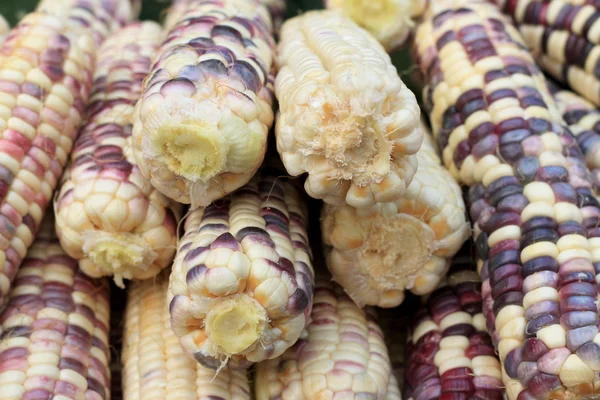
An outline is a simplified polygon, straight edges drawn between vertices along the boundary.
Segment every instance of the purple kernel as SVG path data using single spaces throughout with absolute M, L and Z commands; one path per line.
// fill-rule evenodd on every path
M 507 292 L 514 291 L 522 291 L 523 282 L 523 278 L 518 275 L 512 275 L 502 280 L 492 287 L 492 297 L 496 298 L 503 294 Z
M 470 146 L 473 146 L 477 143 L 484 138 L 490 135 L 494 134 L 495 125 L 490 122 L 486 122 L 481 124 L 472 130 L 470 131 L 468 141 Z
M 521 250 L 528 246 L 535 243 L 542 242 L 550 242 L 555 243 L 559 240 L 559 235 L 554 230 L 541 228 L 528 231 L 522 236 L 521 241 Z
M 570 296 L 560 301 L 560 308 L 563 313 L 566 313 L 574 311 L 591 311 L 595 313 L 597 312 L 596 300 L 592 297 L 588 296 Z
M 548 183 L 563 182 L 567 182 L 569 178 L 569 174 L 567 169 L 561 166 L 546 166 L 539 169 L 536 175 L 538 180 Z
M 582 345 L 577 349 L 576 354 L 580 357 L 582 361 L 595 371 L 600 370 L 600 345 L 594 342 L 589 342 Z
M 559 290 L 559 294 L 561 299 L 572 296 L 579 295 L 597 297 L 597 289 L 595 285 L 585 282 L 573 282 L 564 286 Z
M 540 229 L 544 229 L 555 230 L 558 226 L 555 220 L 548 217 L 533 217 L 523 223 L 522 228 L 523 232 L 528 232 L 534 230 Z
M 523 359 L 522 354 L 522 347 L 517 347 L 509 352 L 504 360 L 504 364 L 507 375 L 513 379 L 518 379 L 518 366 L 522 363 Z
M 516 130 L 521 129 L 528 129 L 529 126 L 526 120 L 520 117 L 516 117 L 518 118 L 513 118 L 503 121 L 496 125 L 496 132 L 499 134 L 503 134 L 507 132 Z
M 536 399 L 547 398 L 549 393 L 555 389 L 562 387 L 560 379 L 557 376 L 548 374 L 542 372 L 537 375 L 530 381 L 528 386 L 528 390 Z
M 481 226 L 480 224 L 480 228 L 488 233 L 493 232 L 505 226 L 514 225 L 521 226 L 521 219 L 520 214 L 508 212 L 499 212 L 492 215 L 487 222 Z
M 499 141 L 497 135 L 489 135 L 478 142 L 473 146 L 472 150 L 472 154 L 478 159 L 482 158 L 486 155 L 495 154 L 498 148 L 498 143 Z
M 517 183 L 518 184 L 507 185 L 497 190 L 488 197 L 488 201 L 490 205 L 496 206 L 501 201 L 506 198 L 511 197 L 522 194 L 523 189 L 521 185 Z M 520 212 L 521 210 L 517 211 Z
M 519 263 L 520 259 L 520 254 L 518 250 L 509 250 L 496 254 L 489 259 L 489 266 L 490 272 L 504 265 L 509 264 L 515 264 Z
M 566 202 L 574 204 L 577 204 L 577 193 L 571 184 L 562 182 L 552 183 L 551 186 L 557 202 Z
M 530 182 L 534 180 L 539 169 L 540 168 L 539 161 L 536 157 L 532 156 L 525 156 L 518 161 L 514 167 L 515 169 L 515 176 L 524 184 Z
M 504 160 L 510 164 L 513 164 L 520 160 L 524 155 L 523 149 L 522 149 L 521 145 L 516 143 L 504 145 L 500 145 L 500 155 Z
M 523 361 L 536 361 L 543 355 L 549 351 L 548 347 L 540 340 L 536 338 L 527 338 L 523 344 L 522 351 L 522 357 Z
M 529 203 L 529 202 L 525 196 L 521 194 L 516 195 L 512 195 L 505 198 L 500 201 L 497 206 L 497 211 L 502 212 L 512 212 L 520 214 L 523 210 Z
M 190 270 L 189 269 L 186 275 L 186 282 L 189 286 L 195 282 L 200 282 L 207 270 L 207 267 L 203 264 L 192 267 Z
M 579 347 L 588 342 L 591 342 L 598 333 L 598 326 L 586 326 L 583 327 L 567 331 L 567 348 L 573 352 L 575 352 Z
M 578 234 L 583 236 L 587 236 L 587 233 L 583 227 L 578 222 L 574 221 L 567 221 L 560 224 L 557 229 L 558 236 L 563 236 L 571 234 Z
M 558 275 L 556 272 L 548 271 L 541 271 L 535 274 L 527 276 L 523 282 L 523 292 L 527 293 L 540 287 L 544 286 L 556 288 L 558 283 Z
M 538 368 L 536 362 L 530 362 L 524 361 L 520 363 L 517 369 L 517 374 L 518 378 L 523 385 L 527 386 L 529 382 L 533 379 L 538 372 Z
M 234 251 L 242 251 L 241 245 L 234 237 L 230 232 L 225 232 L 216 238 L 211 244 L 210 249 L 224 248 L 233 250 Z
M 560 321 L 561 325 L 567 330 L 578 328 L 590 325 L 597 325 L 598 321 L 598 316 L 597 311 L 573 311 L 565 313 L 561 316 Z
M 525 318 L 530 321 L 542 315 L 551 315 L 558 319 L 560 315 L 559 304 L 553 301 L 546 300 L 538 302 L 529 307 L 525 312 Z
M 502 88 L 504 89 L 499 89 L 487 95 L 486 98 L 489 104 L 491 104 L 496 101 L 499 100 L 506 98 L 517 98 L 518 96 L 516 92 L 514 90 L 510 89 Z
M 547 326 L 553 325 L 558 323 L 559 319 L 557 316 L 549 314 L 542 314 L 529 321 L 526 326 L 526 334 L 530 336 L 534 335 L 541 329 Z
M 497 315 L 500 310 L 505 307 L 509 305 L 522 305 L 523 296 L 523 292 L 508 292 L 498 297 L 494 302 L 493 309 L 494 315 Z
M 558 263 L 556 259 L 550 256 L 541 256 L 543 257 L 538 257 L 523 263 L 522 270 L 523 276 L 528 276 L 534 273 L 542 271 L 549 271 L 558 272 L 559 268 Z
M 459 324 L 448 327 L 444 330 L 442 334 L 443 337 L 451 336 L 455 335 L 468 337 L 469 336 L 473 333 L 475 332 L 475 328 L 470 324 Z
M 519 264 L 513 263 L 515 264 L 506 264 L 499 267 L 490 272 L 489 277 L 490 281 L 490 285 L 493 287 L 500 281 L 510 276 L 515 275 L 520 275 L 521 267 Z

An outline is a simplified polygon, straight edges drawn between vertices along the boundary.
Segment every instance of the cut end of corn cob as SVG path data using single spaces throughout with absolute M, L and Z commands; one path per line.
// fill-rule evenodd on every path
M 394 382 L 387 350 L 382 332 L 376 321 L 374 309 L 361 309 L 347 296 L 339 286 L 321 278 L 316 282 L 311 320 L 301 338 L 280 357 L 256 364 L 255 389 L 256 400 L 297 399 L 360 399 L 399 399 L 398 388 L 393 386 Z
M 125 324 L 123 338 L 122 365 L 123 377 L 123 400 L 160 399 L 199 399 L 222 400 L 250 400 L 250 389 L 247 371 L 243 369 L 235 370 L 226 367 L 217 372 L 213 369 L 205 368 L 186 355 L 169 325 L 169 309 L 167 299 L 169 276 L 167 271 L 163 271 L 153 279 L 133 282 L 128 290 L 128 299 L 125 311 Z
M 272 107 L 273 101 L 274 46 L 272 24 L 268 10 L 257 0 L 221 0 L 217 1 L 189 0 L 182 11 L 177 3 L 175 12 L 181 16 L 173 26 L 161 48 L 155 67 L 145 82 L 143 95 L 137 106 L 133 136 L 134 153 L 144 174 L 159 191 L 182 203 L 191 203 L 192 207 L 204 206 L 246 184 L 258 169 L 264 158 L 268 133 L 274 119 Z
M 280 107 L 276 128 L 277 148 L 288 173 L 295 176 L 308 172 L 305 188 L 310 196 L 338 205 L 346 203 L 354 207 L 366 207 L 381 202 L 394 201 L 403 195 L 415 172 L 417 165 L 415 154 L 421 145 L 422 135 L 419 125 L 420 111 L 413 93 L 401 81 L 386 52 L 374 38 L 347 17 L 333 11 L 309 11 L 286 21 L 282 27 L 278 53 L 280 69 L 276 79 L 276 92 Z
M 435 289 L 447 270 L 451 258 L 468 238 L 470 232 L 461 190 L 450 174 L 442 167 L 433 142 L 428 133 L 417 155 L 419 168 L 403 197 L 393 203 L 379 204 L 369 209 L 355 209 L 347 205 L 339 206 L 325 205 L 322 210 L 322 224 L 323 240 L 326 245 L 327 263 L 333 277 L 359 305 L 376 305 L 382 307 L 395 307 L 403 301 L 405 288 L 419 295 L 428 293 Z M 428 132 L 424 123 L 421 130 Z
M 215 369 L 227 364 L 235 368 L 245 367 L 252 363 L 279 356 L 298 339 L 308 319 L 311 306 L 314 276 L 306 229 L 307 212 L 293 183 L 277 178 L 281 173 L 262 170 L 248 184 L 231 195 L 206 207 L 194 209 L 186 219 L 185 230 L 172 270 L 169 294 L 171 325 L 187 354 L 206 367 Z
M 338 11 L 349 17 L 360 26 L 365 29 L 382 44 L 386 51 L 390 52 L 404 45 L 409 37 L 412 30 L 415 26 L 414 18 L 418 17 L 424 8 L 423 4 L 426 0 L 382 0 L 378 1 L 360 0 L 330 0 L 326 1 L 326 8 L 333 10 Z
M 436 291 L 427 297 L 426 303 L 416 314 L 415 322 L 407 344 L 407 363 L 405 383 L 405 399 L 476 399 L 499 400 L 503 398 L 501 365 L 496 356 L 493 344 L 486 330 L 485 318 L 482 313 L 481 283 L 477 273 L 471 267 L 469 257 L 458 257 L 452 272 Z
M 142 81 L 150 70 L 154 53 L 163 37 L 161 26 L 154 22 L 137 22 L 128 25 L 111 36 L 103 43 L 98 54 L 91 97 L 87 109 L 87 121 L 75 143 L 71 163 L 63 177 L 60 190 L 55 201 L 57 232 L 63 246 L 69 255 L 79 260 L 82 271 L 93 277 L 112 276 L 119 287 L 124 287 L 123 279 L 148 279 L 170 264 L 175 253 L 177 237 L 177 226 L 183 207 L 161 194 L 144 179 L 134 159 L 131 148 L 131 124 L 136 102 L 141 92 Z

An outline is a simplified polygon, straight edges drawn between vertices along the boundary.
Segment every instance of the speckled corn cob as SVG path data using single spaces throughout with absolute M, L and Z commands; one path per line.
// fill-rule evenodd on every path
M 10 30 L 10 27 L 8 23 L 1 14 L 0 17 L 0 47 L 6 38 Z
M 600 23 L 597 16 L 600 11 L 600 4 L 596 1 L 570 0 L 490 0 L 514 18 L 526 44 L 544 70 L 555 78 L 569 85 L 572 89 L 597 105 L 600 105 Z
M 273 109 L 274 47 L 272 23 L 267 9 L 257 0 L 190 0 L 180 19 L 174 25 L 160 49 L 153 70 L 144 84 L 142 99 L 138 102 L 134 119 L 133 146 L 135 157 L 144 176 L 162 193 L 182 203 L 191 203 L 192 207 L 206 206 L 247 183 L 258 169 L 265 155 L 268 133 L 273 123 Z
M 428 297 L 424 305 L 415 315 L 415 320 L 407 345 L 407 363 L 404 398 L 408 400 L 455 400 L 470 399 L 503 400 L 503 395 L 501 365 L 495 353 L 494 347 L 486 329 L 485 319 L 482 313 L 481 283 L 476 271 L 467 269 L 464 264 L 453 268 L 452 273 L 440 287 Z
M 280 108 L 276 128 L 277 149 L 288 172 L 294 176 L 308 172 L 305 188 L 309 195 L 335 205 L 347 204 L 353 207 L 366 207 L 382 202 L 391 202 L 403 195 L 415 172 L 417 165 L 415 154 L 421 145 L 422 135 L 419 125 L 420 111 L 414 95 L 400 79 L 388 55 L 377 41 L 348 18 L 333 11 L 310 11 L 286 21 L 282 26 L 278 50 L 278 63 L 281 68 L 276 77 L 276 92 Z
M 308 320 L 312 303 L 312 292 L 314 277 L 312 266 L 312 256 L 307 237 L 307 212 L 297 189 L 277 171 L 262 170 L 245 186 L 229 197 L 191 212 L 185 222 L 185 234 L 180 241 L 179 248 L 172 270 L 169 294 L 170 298 L 171 325 L 186 352 L 207 368 L 217 368 L 227 363 L 235 368 L 245 367 L 252 363 L 279 356 L 298 339 Z
M 563 118 L 569 127 L 570 131 L 575 135 L 577 142 L 584 155 L 587 166 L 591 171 L 593 181 L 596 188 L 600 188 L 600 111 L 594 105 L 578 95 L 568 90 L 563 89 L 552 83 L 548 82 L 551 91 L 555 102 Z
M 398 391 L 392 386 L 390 396 L 386 396 L 392 375 L 389 359 L 382 332 L 374 318 L 373 310 L 362 310 L 346 295 L 340 287 L 323 279 L 319 279 L 315 288 L 313 309 L 311 315 L 311 321 L 302 337 L 280 357 L 257 364 L 254 389 L 256 400 L 292 399 L 297 400 L 330 399 L 395 399 Z
M 0 302 L 0 307 L 4 305 L 11 283 L 43 216 L 70 152 L 90 89 L 96 41 L 101 41 L 102 35 L 95 35 L 88 22 L 95 26 L 99 24 L 96 14 L 107 11 L 101 6 L 106 2 L 97 0 L 89 7 L 60 8 L 55 15 L 50 13 L 49 9 L 29 14 L 14 28 L 0 50 Z M 119 4 L 130 4 L 126 1 Z
M 416 59 L 425 78 L 425 103 L 429 109 L 435 136 L 443 149 L 444 161 L 453 174 L 470 186 L 468 198 L 482 282 L 483 307 L 488 329 L 503 364 L 503 378 L 510 400 L 589 398 L 590 393 L 600 393 L 600 336 L 598 332 L 597 283 L 600 279 L 600 210 L 576 140 L 567 130 L 547 87 L 546 82 L 515 28 L 493 5 L 476 0 L 445 0 L 439 3 L 434 2 L 416 33 L 415 43 Z
M 135 162 L 131 148 L 131 125 L 135 104 L 141 92 L 142 81 L 150 70 L 152 57 L 162 37 L 161 27 L 153 22 L 131 23 L 107 39 L 99 51 L 90 101 L 87 110 L 87 121 L 75 143 L 71 162 L 64 176 L 55 202 L 57 231 L 62 245 L 69 255 L 77 259 L 83 272 L 93 277 L 112 276 L 120 287 L 124 287 L 123 279 L 148 279 L 170 264 L 175 253 L 177 237 L 177 225 L 182 212 L 182 207 L 153 188 L 143 177 Z
M 395 307 L 405 299 L 405 288 L 420 295 L 433 291 L 447 271 L 451 257 L 459 250 L 469 235 L 469 226 L 461 190 L 450 174 L 442 166 L 433 141 L 428 132 L 421 148 L 417 154 L 419 167 L 404 196 L 392 203 L 379 204 L 369 209 L 355 209 L 347 205 L 339 206 L 325 205 L 322 209 L 321 224 L 324 243 L 326 244 L 327 264 L 335 280 L 341 284 L 352 299 L 360 305 L 376 305 L 382 307 Z M 421 123 L 421 130 L 426 131 L 427 127 Z
M 78 270 L 76 261 L 66 255 L 53 235 L 53 224 L 51 220 L 40 232 L 17 275 L 7 306 L 0 316 L 0 397 L 4 400 L 35 400 L 40 399 L 73 400 L 97 400 L 110 399 L 110 373 L 109 369 L 110 355 L 108 339 L 109 313 L 110 315 L 108 282 L 91 279 Z
M 169 325 L 169 315 L 167 299 L 167 292 L 169 281 L 166 271 L 155 278 L 143 281 L 133 282 L 128 290 L 128 300 L 125 313 L 125 325 L 122 356 L 123 364 L 123 400 L 250 400 L 250 388 L 246 370 L 232 370 L 226 367 L 217 372 L 200 365 L 185 354 Z
M 326 0 L 325 4 L 328 9 L 338 11 L 349 17 L 360 26 L 365 29 L 382 44 L 385 49 L 389 52 L 395 50 L 404 45 L 415 27 L 415 19 L 419 18 L 425 10 L 430 0 L 381 0 L 377 1 L 367 0 Z

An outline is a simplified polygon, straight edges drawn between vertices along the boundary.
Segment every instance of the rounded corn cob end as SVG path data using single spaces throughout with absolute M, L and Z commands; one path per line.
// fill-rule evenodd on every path
M 421 145 L 423 135 L 419 125 L 420 111 L 414 95 L 402 82 L 383 47 L 369 34 L 347 17 L 329 10 L 307 12 L 284 22 L 281 31 L 278 53 L 280 69 L 276 79 L 276 92 L 280 108 L 276 126 L 277 149 L 289 174 L 295 176 L 308 172 L 305 188 L 309 195 L 334 205 L 347 204 L 354 207 L 366 207 L 382 202 L 394 201 L 403 195 L 415 172 L 417 165 L 415 154 Z
M 312 301 L 313 273 L 306 229 L 306 208 L 300 201 L 298 190 L 290 183 L 262 171 L 251 182 L 228 197 L 192 211 L 186 220 L 185 231 L 172 269 L 169 294 L 171 325 L 185 351 L 206 367 L 216 369 L 227 364 L 235 368 L 245 367 L 253 363 L 278 356 L 297 340 L 308 319 Z
M 272 23 L 267 9 L 257 0 L 220 0 L 215 2 L 192 0 L 186 4 L 179 20 L 174 24 L 161 48 L 153 70 L 145 81 L 143 95 L 136 108 L 133 135 L 134 154 L 145 176 L 162 193 L 180 202 L 191 204 L 193 208 L 206 205 L 247 183 L 258 169 L 264 158 L 268 132 L 273 123 L 273 64 L 274 41 L 272 37 Z

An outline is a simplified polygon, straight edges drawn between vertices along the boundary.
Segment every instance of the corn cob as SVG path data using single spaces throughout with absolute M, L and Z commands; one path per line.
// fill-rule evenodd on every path
M 138 164 L 145 177 L 162 193 L 182 203 L 191 203 L 192 208 L 206 206 L 247 183 L 258 169 L 265 155 L 268 132 L 273 123 L 274 42 L 272 36 L 272 23 L 267 9 L 257 0 L 190 0 L 180 19 L 174 25 L 160 49 L 154 67 L 143 88 L 143 95 L 136 108 L 133 132 L 133 149 Z
M 311 253 L 307 235 L 307 212 L 296 188 L 284 178 L 276 178 L 280 175 L 263 169 L 245 186 L 226 199 L 216 202 L 205 208 L 199 208 L 190 213 L 185 222 L 185 234 L 181 240 L 172 271 L 169 294 L 170 298 L 171 325 L 186 352 L 204 366 L 215 369 L 228 362 L 233 368 L 242 368 L 252 363 L 279 356 L 298 339 L 308 320 L 312 302 L 313 274 Z
M 565 90 L 550 82 L 547 82 L 559 111 L 565 121 L 568 125 L 570 130 L 575 136 L 578 144 L 584 155 L 587 166 L 591 171 L 593 182 L 596 188 L 600 188 L 600 111 L 591 103 L 569 90 Z
M 135 162 L 131 149 L 131 124 L 135 104 L 141 92 L 141 85 L 151 66 L 151 58 L 162 36 L 160 25 L 153 22 L 131 23 L 107 39 L 99 51 L 92 92 L 87 110 L 87 121 L 75 143 L 71 162 L 63 177 L 58 195 L 55 201 L 57 231 L 63 247 L 71 257 L 78 259 L 82 271 L 93 277 L 112 276 L 119 287 L 124 287 L 123 279 L 148 279 L 170 264 L 176 251 L 177 227 L 182 211 L 181 206 L 160 193 L 146 182 Z
M 154 279 L 133 282 L 128 290 L 128 300 L 125 312 L 125 325 L 122 358 L 124 400 L 250 400 L 250 388 L 246 371 L 223 368 L 217 375 L 214 370 L 205 368 L 186 356 L 169 325 L 169 314 L 167 300 L 167 291 L 169 283 L 168 274 L 165 270 Z
M 324 279 L 318 279 L 315 289 L 311 321 L 304 332 L 303 337 L 280 357 L 256 364 L 255 389 L 256 400 L 282 399 L 286 400 L 341 399 L 392 399 L 397 390 L 392 387 L 390 397 L 386 397 L 392 375 L 387 349 L 384 342 L 383 334 L 374 317 L 373 309 L 362 310 L 348 297 L 338 285 L 329 283 Z
M 0 397 L 5 400 L 62 399 L 82 399 L 93 400 L 110 399 L 110 386 L 108 329 L 110 312 L 108 283 L 104 281 L 91 279 L 78 270 L 76 261 L 66 255 L 54 236 L 53 221 L 47 218 L 17 275 L 7 306 L 0 317 Z
M 600 207 L 592 189 L 592 182 L 583 164 L 583 157 L 574 138 L 566 127 L 549 92 L 545 79 L 515 28 L 493 5 L 477 0 L 446 0 L 433 4 L 416 32 L 415 43 L 416 60 L 425 78 L 425 102 L 429 110 L 434 133 L 443 151 L 445 164 L 456 177 L 469 186 L 468 204 L 472 221 L 482 284 L 483 308 L 488 328 L 503 365 L 502 376 L 510 400 L 585 398 L 599 389 L 600 351 L 598 328 L 598 280 Z
M 329 9 L 334 10 L 346 15 L 376 38 L 388 52 L 394 51 L 404 45 L 407 41 L 415 27 L 415 20 L 419 18 L 425 10 L 430 0 L 382 0 L 378 1 L 364 0 L 325 0 L 325 6 Z
M 575 91 L 597 105 L 600 105 L 600 69 L 598 65 L 600 54 L 600 37 L 597 32 L 599 26 L 597 22 L 600 5 L 595 1 L 569 0 L 490 0 L 514 18 L 526 44 L 544 70 L 558 80 L 567 84 Z
M 379 204 L 369 209 L 355 209 L 347 205 L 338 206 L 326 205 L 322 208 L 322 235 L 326 245 L 327 263 L 334 279 L 341 284 L 352 299 L 360 305 L 376 305 L 382 307 L 394 307 L 403 302 L 406 288 L 419 295 L 433 291 L 447 271 L 451 258 L 461 247 L 470 234 L 461 189 L 441 164 L 433 140 L 428 133 L 426 125 L 422 123 L 421 130 L 426 132 L 422 147 L 417 154 L 419 167 L 404 196 L 392 203 Z
M 353 207 L 366 207 L 382 202 L 391 202 L 403 195 L 415 172 L 417 163 L 415 154 L 421 145 L 422 135 L 419 125 L 420 111 L 414 95 L 399 78 L 396 70 L 382 46 L 364 30 L 346 17 L 333 11 L 311 11 L 286 21 L 282 26 L 278 51 L 278 63 L 281 68 L 277 75 L 275 88 L 280 108 L 276 126 L 277 149 L 288 172 L 294 176 L 308 172 L 305 188 L 309 195 L 333 205 L 347 204 Z
M 29 14 L 15 27 L 0 49 L 0 131 L 2 135 L 0 142 L 0 217 L 2 221 L 0 235 L 0 308 L 5 304 L 7 293 L 17 270 L 35 234 L 69 154 L 88 97 L 91 84 L 91 72 L 94 62 L 95 42 L 102 39 L 101 35 L 94 36 L 88 22 L 93 26 L 97 26 L 96 11 L 100 14 L 106 11 L 102 5 L 109 2 L 96 0 L 88 7 L 58 8 L 56 15 L 50 13 L 50 8 Z M 118 4 L 131 4 L 126 0 Z
M 10 30 L 10 27 L 8 23 L 1 14 L 0 17 L 0 47 L 6 38 Z

